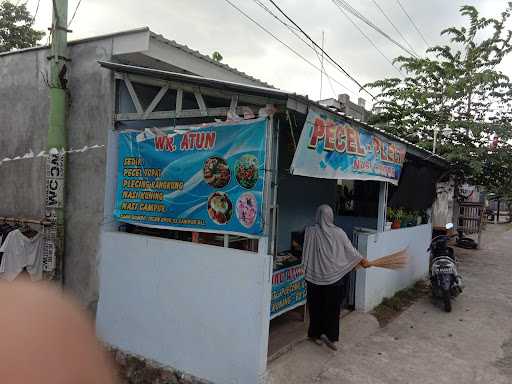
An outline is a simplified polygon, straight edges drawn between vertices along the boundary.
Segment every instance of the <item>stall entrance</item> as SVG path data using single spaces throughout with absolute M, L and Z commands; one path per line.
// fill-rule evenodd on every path
M 268 355 L 270 361 L 307 336 L 308 319 L 306 304 L 306 293 L 304 275 L 301 264 L 302 260 L 302 248 L 305 227 L 314 223 L 316 208 L 324 203 L 330 205 L 335 212 L 335 224 L 342 228 L 357 248 L 358 232 L 376 232 L 379 202 L 379 181 L 341 180 L 300 176 L 291 174 L 290 170 L 302 128 L 306 123 L 306 115 L 291 113 L 284 119 L 280 119 L 279 128 L 277 191 L 275 232 L 274 273 L 273 271 L 270 331 Z M 355 309 L 356 272 L 351 272 L 343 278 L 342 317 Z

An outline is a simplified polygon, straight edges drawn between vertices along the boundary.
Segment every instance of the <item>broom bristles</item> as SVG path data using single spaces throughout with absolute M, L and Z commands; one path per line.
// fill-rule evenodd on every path
M 406 249 L 397 252 L 377 259 L 369 262 L 371 267 L 375 267 L 395 270 L 402 269 L 406 268 L 408 264 L 410 259 Z

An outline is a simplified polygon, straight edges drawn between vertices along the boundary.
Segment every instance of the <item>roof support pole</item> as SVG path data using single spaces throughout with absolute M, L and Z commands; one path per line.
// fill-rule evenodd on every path
M 388 182 L 380 182 L 378 211 L 377 230 L 379 232 L 384 232 L 386 220 L 387 210 L 388 188 Z

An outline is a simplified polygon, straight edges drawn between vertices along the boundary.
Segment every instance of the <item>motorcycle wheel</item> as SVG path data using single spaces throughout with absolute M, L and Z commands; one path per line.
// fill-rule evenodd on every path
M 451 312 L 452 308 L 451 299 L 451 293 L 449 290 L 445 290 L 444 292 L 443 290 L 443 298 L 444 308 L 446 312 Z

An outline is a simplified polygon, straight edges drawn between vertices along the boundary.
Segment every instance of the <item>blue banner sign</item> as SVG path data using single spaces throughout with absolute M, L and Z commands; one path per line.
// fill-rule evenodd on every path
M 306 287 L 304 269 L 302 265 L 298 265 L 274 272 L 272 278 L 272 291 L 270 317 L 271 319 L 284 313 L 290 310 L 306 303 Z
M 399 180 L 406 153 L 406 146 L 400 143 L 391 141 L 382 136 L 352 125 L 346 120 L 341 117 L 336 117 L 329 114 L 309 111 L 291 167 L 291 174 L 296 175 L 330 179 L 347 179 L 384 181 L 397 185 Z
M 237 123 L 218 123 L 206 125 L 147 130 L 143 132 L 127 131 L 119 133 L 118 186 L 114 216 L 120 221 L 140 225 L 218 233 L 228 233 L 257 236 L 262 234 L 262 207 L 265 172 L 265 155 L 267 118 L 261 118 Z

